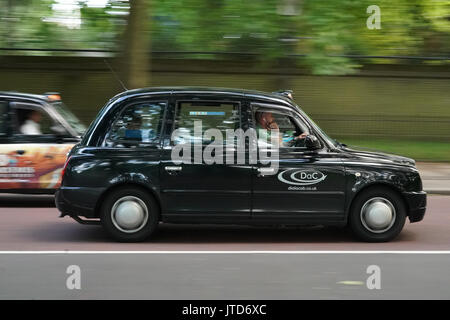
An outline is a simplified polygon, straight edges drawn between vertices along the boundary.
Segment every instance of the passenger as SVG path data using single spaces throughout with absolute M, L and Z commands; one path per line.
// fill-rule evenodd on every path
M 37 135 L 42 134 L 41 130 L 40 129 L 40 122 L 42 118 L 42 116 L 40 112 L 36 110 L 32 110 L 28 115 L 28 119 L 24 122 L 20 128 L 20 132 L 23 134 L 28 135 Z
M 125 138 L 128 139 L 138 140 L 141 141 L 142 139 L 141 127 L 142 125 L 142 120 L 140 115 L 135 115 L 133 119 L 129 122 L 125 132 Z

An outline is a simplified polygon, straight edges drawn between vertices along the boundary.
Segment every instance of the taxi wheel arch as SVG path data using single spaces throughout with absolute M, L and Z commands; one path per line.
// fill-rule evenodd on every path
M 160 219 L 160 206 L 157 200 L 148 189 L 137 184 L 121 184 L 109 189 L 104 193 L 99 201 L 98 211 L 102 226 L 111 237 L 120 242 L 138 242 L 146 240 L 155 232 Z M 138 215 L 137 226 L 128 228 L 124 224 L 129 217 L 117 217 L 117 213 L 121 214 L 130 212 L 130 205 L 134 216 Z
M 111 186 L 102 193 L 98 199 L 95 207 L 94 212 L 97 218 L 101 217 L 100 216 L 100 211 L 103 203 L 108 194 L 117 189 L 126 188 L 132 187 L 139 188 L 145 191 L 157 202 L 160 211 L 161 205 L 160 201 L 156 193 L 152 189 L 145 186 L 139 183 L 129 182 L 124 182 L 122 183 L 116 184 L 112 186 Z M 160 212 L 158 218 L 160 221 Z
M 381 184 L 375 184 L 362 189 L 354 196 L 348 210 L 347 221 L 347 227 L 349 227 L 356 237 L 363 241 L 372 242 L 385 242 L 394 239 L 401 231 L 405 223 L 408 212 L 408 206 L 405 200 L 399 191 L 389 185 Z M 364 225 L 362 214 L 363 207 L 373 201 L 378 201 L 376 200 L 386 201 L 388 207 L 393 207 L 392 210 L 395 214 L 395 220 L 391 226 L 384 232 L 376 233 L 369 231 L 370 227 Z

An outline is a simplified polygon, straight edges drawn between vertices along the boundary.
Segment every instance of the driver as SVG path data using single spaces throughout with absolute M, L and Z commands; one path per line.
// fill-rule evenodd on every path
M 271 135 L 274 130 L 279 130 L 279 127 L 274 118 L 272 113 L 267 111 L 258 111 L 255 113 L 256 125 L 258 132 L 258 143 L 262 142 L 267 144 L 271 139 Z M 298 139 L 304 139 L 307 135 L 307 133 L 303 133 L 299 135 L 294 137 L 291 141 L 285 142 L 283 141 L 283 137 L 281 133 L 279 133 L 279 146 L 284 147 L 292 147 Z
M 42 117 L 41 113 L 40 112 L 36 110 L 32 110 L 28 115 L 27 120 L 21 125 L 20 130 L 21 133 L 27 135 L 38 135 L 42 134 L 42 133 L 40 129 L 40 124 Z

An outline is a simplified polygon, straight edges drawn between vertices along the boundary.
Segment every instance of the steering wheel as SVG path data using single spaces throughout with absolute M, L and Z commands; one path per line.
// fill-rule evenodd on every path
M 305 138 L 297 138 L 299 139 L 295 139 L 294 146 L 295 147 L 303 148 L 306 147 L 305 142 Z M 296 131 L 294 134 L 294 137 L 298 137 L 301 133 L 299 135 Z

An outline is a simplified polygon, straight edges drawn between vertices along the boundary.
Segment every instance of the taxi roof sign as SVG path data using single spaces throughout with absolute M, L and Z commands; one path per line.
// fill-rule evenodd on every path
M 48 100 L 53 101 L 60 101 L 61 99 L 61 95 L 57 92 L 48 92 L 43 94 L 47 97 Z
M 293 100 L 293 90 L 279 90 L 272 93 L 277 94 L 278 94 L 286 97 L 292 100 Z

